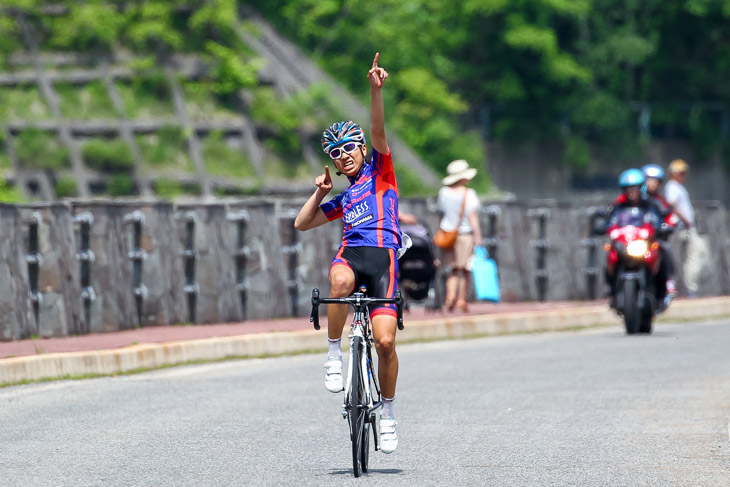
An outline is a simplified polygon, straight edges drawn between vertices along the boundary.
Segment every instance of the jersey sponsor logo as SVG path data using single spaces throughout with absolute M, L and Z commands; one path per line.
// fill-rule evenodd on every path
M 375 217 L 371 214 L 368 215 L 356 221 L 351 224 L 351 227 L 354 227 L 371 220 Z
M 367 199 L 361 202 L 352 206 L 344 212 L 343 221 L 348 224 L 351 224 L 365 215 L 371 211 Z M 370 215 L 370 219 L 372 219 L 372 215 Z
M 370 187 L 369 185 L 356 185 L 352 187 L 351 187 L 349 192 L 352 197 L 357 197 L 359 193 L 363 191 L 368 191 L 369 193 Z

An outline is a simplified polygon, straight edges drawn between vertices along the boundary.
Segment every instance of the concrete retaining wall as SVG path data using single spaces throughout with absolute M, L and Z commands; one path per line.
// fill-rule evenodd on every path
M 224 322 L 308 315 L 311 289 L 318 286 L 326 295 L 329 263 L 341 240 L 341 226 L 333 223 L 304 233 L 293 230 L 293 220 L 303 199 L 258 199 L 174 205 L 167 202 L 76 201 L 28 205 L 0 205 L 0 223 L 4 237 L 0 241 L 0 340 L 13 340 L 36 336 L 47 337 L 120 330 L 140 326 Z M 603 239 L 589 236 L 592 209 L 548 200 L 534 201 L 483 202 L 481 217 L 484 244 L 498 263 L 503 300 L 510 301 L 594 299 L 603 295 Z M 698 228 L 711 250 L 699 293 L 706 296 L 730 294 L 730 237 L 727 211 L 718 203 L 696 204 Z M 440 220 L 432 200 L 409 199 L 401 202 L 402 211 L 413 213 L 432 231 Z M 674 237 L 672 246 L 677 261 L 682 263 L 685 243 Z M 679 264 L 677 276 L 681 289 L 682 273 Z

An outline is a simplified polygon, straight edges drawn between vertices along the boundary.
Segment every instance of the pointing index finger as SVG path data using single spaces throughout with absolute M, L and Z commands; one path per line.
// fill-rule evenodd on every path
M 373 69 L 377 68 L 378 66 L 379 53 L 378 51 L 375 55 L 372 66 Z

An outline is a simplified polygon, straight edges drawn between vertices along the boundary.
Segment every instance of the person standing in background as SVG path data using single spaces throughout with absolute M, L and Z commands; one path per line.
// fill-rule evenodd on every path
M 686 228 L 680 232 L 681 239 L 687 242 L 687 247 L 683 270 L 684 270 L 684 283 L 689 297 L 697 296 L 699 285 L 699 279 L 702 268 L 702 256 L 706 250 L 705 243 L 698 234 L 695 225 L 695 213 L 687 190 L 684 185 L 690 167 L 683 159 L 675 159 L 670 164 L 668 168 L 670 179 L 665 185 L 664 192 L 666 201 L 672 206 L 674 212 L 680 219 Z
M 442 249 L 442 264 L 450 268 L 446 283 L 445 307 L 452 312 L 455 307 L 463 311 L 468 311 L 467 297 L 467 289 L 468 275 L 467 264 L 474 251 L 475 245 L 482 242 L 478 213 L 480 203 L 475 191 L 467 186 L 469 182 L 476 175 L 477 170 L 470 167 L 466 160 L 459 159 L 451 162 L 447 167 L 447 175 L 442 181 L 443 185 L 438 194 L 438 206 L 443 215 L 439 227 L 446 231 L 459 230 L 455 246 L 451 249 Z

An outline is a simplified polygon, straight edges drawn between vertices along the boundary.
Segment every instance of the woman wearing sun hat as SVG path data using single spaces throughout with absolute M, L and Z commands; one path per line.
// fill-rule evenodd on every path
M 442 180 L 443 186 L 439 191 L 438 198 L 438 206 L 443 215 L 439 227 L 445 231 L 451 231 L 458 229 L 458 235 L 454 249 L 442 249 L 442 263 L 451 269 L 446 282 L 445 306 L 451 312 L 455 307 L 468 312 L 467 297 L 466 293 L 468 278 L 467 264 L 474 251 L 475 243 L 481 243 L 481 236 L 478 213 L 480 203 L 475 191 L 467 186 L 470 180 L 474 178 L 477 172 L 476 168 L 471 168 L 466 160 L 460 159 L 451 162 L 447 167 L 447 176 Z

